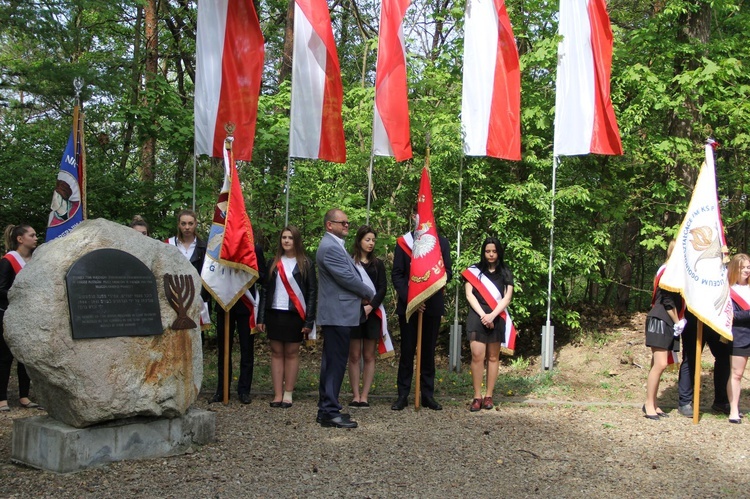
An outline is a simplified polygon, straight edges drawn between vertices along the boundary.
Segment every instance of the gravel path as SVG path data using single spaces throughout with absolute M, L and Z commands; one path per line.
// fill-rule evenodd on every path
M 390 410 L 390 399 L 374 399 L 371 408 L 351 410 L 361 427 L 351 430 L 323 428 L 315 423 L 315 398 L 299 396 L 291 410 L 269 408 L 267 396 L 259 396 L 247 407 L 234 400 L 226 407 L 216 404 L 208 406 L 203 396 L 197 405 L 217 412 L 217 441 L 182 456 L 151 461 L 114 463 L 106 467 L 63 476 L 13 465 L 9 462 L 11 418 L 34 415 L 33 411 L 18 410 L 0 415 L 0 491 L 2 497 L 328 497 L 353 497 L 540 496 L 544 497 L 617 496 L 747 497 L 750 472 L 750 424 L 729 425 L 725 417 L 706 414 L 698 425 L 672 411 L 670 418 L 656 422 L 642 418 L 639 407 L 628 405 L 581 405 L 573 403 L 505 403 L 496 410 L 469 414 L 465 401 L 442 400 L 446 408 L 440 412 L 410 407 L 400 413 Z

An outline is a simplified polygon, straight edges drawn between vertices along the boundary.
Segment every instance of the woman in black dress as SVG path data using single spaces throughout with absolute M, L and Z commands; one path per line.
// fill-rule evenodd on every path
M 514 283 L 512 271 L 504 264 L 504 248 L 496 237 L 487 237 L 483 243 L 480 255 L 480 262 L 470 267 L 464 272 L 466 297 L 470 307 L 466 327 L 472 355 L 471 366 L 474 395 L 469 411 L 476 412 L 483 408 L 488 410 L 494 408 L 493 393 L 499 370 L 499 355 L 502 341 L 505 335 L 505 323 L 506 309 L 512 298 Z M 484 374 L 485 358 L 487 362 L 486 392 L 483 399 L 481 391 Z
M 387 327 L 387 322 L 384 311 L 380 307 L 386 293 L 387 283 L 384 263 L 374 255 L 374 250 L 377 234 L 372 227 L 365 225 L 359 228 L 356 235 L 353 250 L 353 258 L 356 266 L 362 276 L 364 282 L 373 289 L 375 293 L 374 297 L 368 305 L 364 305 L 362 316 L 365 320 L 361 323 L 359 328 L 353 330 L 350 337 L 349 366 L 349 376 L 353 394 L 353 399 L 348 406 L 364 408 L 369 407 L 368 396 L 374 377 L 377 344 L 382 335 L 383 327 Z M 360 358 L 363 358 L 362 376 L 360 377 Z M 363 385 L 360 390 L 360 379 Z
M 31 258 L 33 252 L 37 245 L 37 236 L 33 228 L 25 224 L 7 226 L 4 235 L 7 254 L 0 258 L 0 412 L 6 412 L 10 410 L 7 399 L 7 390 L 14 357 L 4 339 L 3 323 L 4 313 L 8 306 L 8 292 L 12 285 L 17 274 Z M 40 406 L 29 399 L 30 379 L 23 364 L 17 361 L 17 371 L 19 391 L 19 404 L 25 408 L 37 408 Z
M 271 353 L 271 373 L 274 397 L 270 405 L 276 408 L 290 408 L 293 402 L 292 396 L 299 370 L 299 353 L 301 342 L 313 331 L 315 319 L 317 292 L 317 281 L 313 261 L 305 255 L 299 230 L 293 226 L 287 226 L 282 230 L 275 257 L 268 268 L 266 283 L 262 284 L 258 310 L 257 329 L 261 332 L 266 332 L 270 341 Z
M 646 400 L 642 407 L 642 411 L 647 419 L 656 420 L 668 416 L 657 406 L 657 396 L 661 376 L 668 364 L 671 351 L 679 351 L 679 337 L 687 321 L 679 316 L 683 315 L 684 303 L 679 293 L 668 291 L 659 287 L 659 282 L 666 267 L 666 262 L 658 270 L 654 280 L 654 289 L 652 297 L 652 307 L 647 316 L 645 332 L 646 344 L 652 351 L 651 368 L 648 375 Z M 667 261 L 675 246 L 674 240 L 668 245 L 667 256 Z
M 745 371 L 747 360 L 750 355 L 750 256 L 741 253 L 734 256 L 729 264 L 728 279 L 731 289 L 730 294 L 732 298 L 733 310 L 734 315 L 732 329 L 733 336 L 731 362 L 731 374 L 728 382 L 727 391 L 730 403 L 729 423 L 740 424 L 742 416 L 739 410 L 739 402 L 741 390 L 741 381 Z

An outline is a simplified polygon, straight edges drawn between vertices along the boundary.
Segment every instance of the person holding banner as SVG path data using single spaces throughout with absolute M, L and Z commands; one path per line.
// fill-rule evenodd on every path
M 232 379 L 232 365 L 231 354 L 234 334 L 236 330 L 240 349 L 240 373 L 237 385 L 238 398 L 242 404 L 250 404 L 252 400 L 250 393 L 253 379 L 254 363 L 254 356 L 257 309 L 259 301 L 257 287 L 255 282 L 240 298 L 232 307 L 229 312 L 229 345 L 228 378 L 230 386 Z M 219 361 L 217 367 L 217 390 L 208 403 L 217 403 L 223 401 L 224 362 L 224 337 L 226 314 L 219 310 L 216 316 L 217 346 L 217 357 Z M 262 246 L 255 244 L 254 249 L 257 260 L 259 276 L 258 282 L 263 282 L 266 270 L 266 264 Z
M 7 226 L 4 233 L 7 252 L 0 260 L 0 412 L 6 412 L 10 410 L 7 399 L 7 392 L 12 363 L 14 358 L 4 338 L 3 331 L 3 320 L 5 311 L 8 306 L 8 293 L 17 275 L 31 258 L 34 250 L 37 246 L 37 235 L 33 228 L 26 224 Z M 39 405 L 29 400 L 30 379 L 23 363 L 17 362 L 17 370 L 19 393 L 19 403 L 24 408 L 39 408 Z
M 728 281 L 731 286 L 730 291 L 734 314 L 732 327 L 733 341 L 733 347 L 731 357 L 731 374 L 727 387 L 730 406 L 729 423 L 740 424 L 742 416 L 739 410 L 739 401 L 741 390 L 741 382 L 750 352 L 750 256 L 741 253 L 734 256 L 729 264 L 728 275 Z
M 683 318 L 685 306 L 679 293 L 665 290 L 659 287 L 659 283 L 666 268 L 666 262 L 658 270 L 654 280 L 654 288 L 651 307 L 646 320 L 645 334 L 646 344 L 652 351 L 651 368 L 648 375 L 646 399 L 642 409 L 645 419 L 656 420 L 668 416 L 657 406 L 657 396 L 661 375 L 666 368 L 672 351 L 679 352 L 679 336 L 684 329 L 687 321 Z M 673 239 L 668 246 L 667 255 L 668 261 L 677 241 Z
M 299 353 L 301 342 L 314 332 L 317 294 L 317 281 L 314 263 L 305 255 L 300 232 L 295 226 L 287 226 L 281 232 L 275 256 L 267 271 L 267 278 L 262 281 L 257 327 L 260 332 L 266 332 L 270 342 L 271 352 L 271 373 L 274 397 L 269 405 L 274 408 L 291 408 L 293 403 L 293 393 L 299 369 Z
M 490 410 L 494 407 L 493 392 L 499 369 L 499 356 L 501 345 L 505 337 L 506 323 L 509 319 L 507 309 L 513 294 L 514 283 L 512 271 L 504 264 L 504 247 L 496 237 L 488 237 L 483 242 L 479 262 L 464 271 L 466 297 L 470 307 L 466 325 L 472 355 L 471 368 L 474 391 L 474 397 L 470 407 L 470 412 L 476 412 L 482 409 Z M 487 362 L 486 395 L 482 398 L 481 390 L 483 382 L 485 358 Z
M 363 225 L 357 230 L 353 250 L 353 256 L 354 262 L 365 284 L 372 289 L 375 294 L 369 304 L 363 306 L 363 312 L 364 322 L 360 323 L 359 327 L 352 329 L 349 353 L 349 377 L 354 399 L 349 404 L 350 407 L 369 408 L 368 395 L 373 382 L 375 369 L 375 359 L 378 342 L 383 337 L 388 335 L 386 315 L 382 304 L 387 288 L 387 281 L 384 263 L 374 255 L 374 250 L 377 234 L 373 228 L 368 225 Z M 362 387 L 360 392 L 360 361 L 364 358 L 362 373 Z
M 418 205 L 414 205 L 411 216 L 415 227 L 415 232 L 410 232 L 399 238 L 395 249 L 391 279 L 398 296 L 396 312 L 398 316 L 401 337 L 400 342 L 401 347 L 397 381 L 398 396 L 390 409 L 400 411 L 408 405 L 408 396 L 410 392 L 414 370 L 414 359 L 417 349 L 417 337 L 418 313 L 413 314 L 408 321 L 406 317 L 413 250 L 418 228 Z M 435 362 L 434 357 L 441 320 L 445 312 L 445 288 L 442 287 L 423 303 L 419 308 L 423 315 L 423 337 L 421 345 L 421 368 L 420 373 L 421 405 L 433 410 L 442 410 L 442 406 L 434 397 Z M 449 242 L 444 236 L 438 234 L 438 242 L 442 256 L 447 282 L 452 279 L 452 266 Z

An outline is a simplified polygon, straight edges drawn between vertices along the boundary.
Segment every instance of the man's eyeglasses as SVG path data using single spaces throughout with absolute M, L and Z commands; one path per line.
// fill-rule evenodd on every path
M 333 223 L 339 223 L 343 225 L 341 226 L 347 227 L 351 224 L 350 223 L 349 221 L 338 221 L 334 220 L 330 222 Z

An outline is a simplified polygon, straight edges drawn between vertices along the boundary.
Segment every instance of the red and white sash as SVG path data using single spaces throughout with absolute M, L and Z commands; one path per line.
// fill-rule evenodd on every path
M 281 280 L 290 299 L 294 305 L 296 310 L 303 321 L 306 320 L 306 304 L 303 292 L 293 276 L 293 268 L 286 270 L 280 258 L 277 263 L 278 276 Z M 308 335 L 309 340 L 316 340 L 316 325 L 313 324 L 312 330 Z
M 252 293 L 250 289 L 246 290 L 244 294 L 240 298 L 243 304 L 247 307 L 250 312 L 249 323 L 251 334 L 257 334 L 257 319 L 258 309 L 257 311 L 258 299 L 259 299 L 257 289 L 253 288 Z
M 413 257 L 412 256 L 412 250 L 414 241 L 412 232 L 408 232 L 397 239 L 397 244 L 402 248 L 409 258 Z
M 746 311 L 750 310 L 750 304 L 734 289 L 733 285 L 730 289 L 730 297 L 742 310 Z
M 666 268 L 666 264 L 663 264 L 658 270 L 655 277 L 654 281 L 654 285 L 652 293 L 652 299 L 651 306 L 653 307 L 656 301 L 656 297 L 659 286 L 658 286 L 661 278 Z M 668 366 L 675 365 L 679 363 L 678 351 L 670 350 L 668 353 Z M 686 306 L 683 299 L 683 304 L 682 308 L 678 312 L 678 316 L 681 320 L 684 317 Z
M 493 310 L 497 306 L 503 295 L 494 283 L 488 278 L 474 265 L 462 271 L 462 276 L 475 288 L 486 302 Z M 501 344 L 501 350 L 505 353 L 510 355 L 514 354 L 517 332 L 510 315 L 505 309 L 498 315 L 505 321 L 505 329 L 504 340 Z
M 378 353 L 381 358 L 387 358 L 395 355 L 393 344 L 387 328 L 387 321 L 385 309 L 381 302 L 377 309 L 373 310 L 373 313 L 379 318 L 381 326 L 381 334 L 378 343 Z M 361 263 L 355 263 L 355 266 L 360 274 L 363 282 L 366 285 L 375 293 L 376 293 L 375 285 L 374 284 Z
M 9 261 L 15 273 L 17 274 L 26 266 L 26 262 L 17 251 L 10 251 L 2 257 Z

